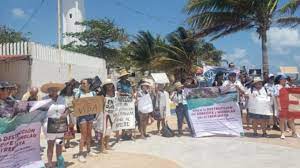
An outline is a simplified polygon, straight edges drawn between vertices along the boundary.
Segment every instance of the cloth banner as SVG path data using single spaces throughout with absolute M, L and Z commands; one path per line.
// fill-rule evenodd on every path
M 113 130 L 115 131 L 125 129 L 134 129 L 135 127 L 135 106 L 132 97 L 126 96 L 120 96 L 117 98 L 116 107 L 116 112 L 114 113 Z
M 238 76 L 240 72 L 240 70 L 236 68 L 229 68 L 213 66 L 204 66 L 203 68 L 204 72 L 204 74 L 203 72 L 204 77 L 208 83 L 208 86 L 212 86 L 213 83 L 216 75 L 218 72 L 222 72 L 224 74 L 224 78 L 226 79 L 228 74 L 231 72 L 235 72 L 237 75 Z
M 44 167 L 44 163 L 42 160 L 40 153 L 40 139 L 41 121 L 45 119 L 47 115 L 47 111 L 41 111 L 37 110 L 39 111 L 30 112 L 19 114 L 12 118 L 0 118 L 0 167 L 11 168 L 21 168 Z M 24 104 L 24 102 L 21 103 Z
M 244 133 L 242 123 L 240 109 L 237 100 L 238 92 L 223 94 L 220 93 L 218 88 L 208 87 L 210 88 L 203 88 L 191 89 L 191 91 L 188 91 L 187 99 L 189 112 L 189 116 L 195 137 L 211 136 L 216 135 L 228 135 L 239 136 Z
M 280 118 L 291 118 L 300 119 L 300 88 L 282 88 L 280 91 L 279 98 L 281 109 L 279 115 Z

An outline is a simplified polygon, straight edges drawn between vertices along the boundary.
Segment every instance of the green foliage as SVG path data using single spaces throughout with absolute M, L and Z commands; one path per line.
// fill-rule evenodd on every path
M 73 33 L 69 33 L 65 35 L 73 37 L 80 41 L 79 43 L 73 42 L 67 45 L 63 46 L 63 48 L 72 51 L 83 53 L 89 55 L 98 57 L 106 59 L 109 65 L 116 65 L 116 63 L 121 54 L 118 48 L 127 40 L 127 36 L 124 29 L 120 28 L 114 24 L 114 22 L 108 19 L 101 19 L 97 20 L 88 20 L 81 23 L 76 23 L 86 27 L 85 32 Z
M 300 5 L 300 0 L 291 0 L 285 4 L 280 10 L 281 13 L 287 13 L 294 14 Z
M 153 66 L 152 68 L 151 65 L 152 60 L 160 54 L 159 50 L 157 49 L 157 45 L 160 44 L 164 44 L 164 43 L 163 39 L 159 36 L 155 37 L 148 31 L 147 32 L 143 31 L 140 31 L 138 35 L 136 36 L 135 40 L 131 42 L 130 46 L 129 46 L 131 50 L 130 55 L 130 56 L 136 63 L 140 68 L 142 70 L 140 71 L 153 70 Z
M 194 35 L 191 31 L 187 30 L 180 26 L 177 30 L 171 33 L 165 38 L 159 36 L 155 37 L 149 32 L 140 31 L 133 42 L 128 46 L 129 54 L 136 66 L 140 67 L 140 71 L 162 71 L 177 74 L 177 79 L 179 79 L 186 75 L 193 73 L 193 69 L 197 64 L 197 59 L 201 60 L 201 61 L 211 65 L 217 65 L 220 63 L 222 52 L 216 49 L 213 45 L 202 40 L 193 39 Z
M 272 20 L 275 14 L 279 1 L 280 0 L 189 0 L 185 9 L 189 15 L 188 22 L 193 28 L 197 30 L 197 37 L 210 36 L 212 37 L 212 40 L 234 33 L 247 30 L 254 29 L 259 35 L 262 41 L 262 47 L 263 67 L 264 73 L 269 71 L 267 47 L 266 46 L 267 41 L 267 37 L 266 33 L 269 29 L 272 23 Z
M 0 43 L 11 43 L 23 41 L 27 41 L 30 39 L 27 37 L 22 32 L 18 32 L 14 30 L 3 25 L 0 25 Z
M 282 25 L 283 26 L 296 26 L 300 24 L 300 17 L 298 16 L 294 16 L 295 14 L 300 5 L 300 0 L 291 0 L 285 4 L 280 10 L 281 13 L 284 14 L 288 14 L 288 16 L 285 16 L 279 19 L 278 18 L 278 23 Z M 292 14 L 293 16 L 291 16 Z
M 153 63 L 155 67 L 163 68 L 168 71 L 171 71 L 177 74 L 177 79 L 183 78 L 185 76 L 190 75 L 193 73 L 196 66 L 202 66 L 197 64 L 197 62 L 200 61 L 207 64 L 214 65 L 219 65 L 223 52 L 217 49 L 210 43 L 208 43 L 203 40 L 198 40 L 194 38 L 194 32 L 187 30 L 180 26 L 178 29 L 167 36 L 167 45 L 158 45 L 161 50 L 164 54 L 159 57 L 157 57 Z

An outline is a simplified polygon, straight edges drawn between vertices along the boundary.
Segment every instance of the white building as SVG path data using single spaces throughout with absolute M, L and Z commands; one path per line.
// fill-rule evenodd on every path
M 85 13 L 84 6 L 84 0 L 62 0 L 62 11 L 63 17 L 62 21 L 63 31 L 63 45 L 66 45 L 74 41 L 78 44 L 78 39 L 66 36 L 66 33 L 72 33 L 83 32 L 85 29 L 85 27 L 80 25 L 76 25 L 76 22 L 83 22 L 85 17 L 84 18 Z
M 92 78 L 98 75 L 103 82 L 107 77 L 106 61 L 103 59 L 68 51 L 61 50 L 61 57 L 59 57 L 59 50 L 55 48 L 31 42 L 21 42 L 19 43 L 12 43 L 0 44 L 0 80 L 6 80 L 17 84 L 21 86 L 20 90 L 20 94 L 25 93 L 28 88 L 32 86 L 40 87 L 42 85 L 48 82 L 61 82 L 63 83 L 68 81 L 72 78 L 79 80 L 86 78 Z

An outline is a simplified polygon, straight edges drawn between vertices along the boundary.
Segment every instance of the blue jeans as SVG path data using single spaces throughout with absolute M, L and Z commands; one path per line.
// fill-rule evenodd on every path
M 176 107 L 176 111 L 175 109 L 177 116 L 177 118 L 178 130 L 180 134 L 182 131 L 183 121 L 185 117 L 189 128 L 192 134 L 192 130 L 188 114 L 188 109 L 187 105 L 179 104 Z

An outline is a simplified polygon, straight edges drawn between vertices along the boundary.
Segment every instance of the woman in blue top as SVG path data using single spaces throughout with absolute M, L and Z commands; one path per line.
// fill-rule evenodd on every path
M 95 117 L 94 115 L 84 115 L 86 116 L 82 116 L 78 117 L 77 122 L 78 124 L 79 122 L 80 128 L 81 136 L 79 148 L 79 158 L 78 158 L 80 162 L 86 162 L 86 161 L 83 155 L 83 149 L 84 145 L 86 145 L 88 154 L 90 156 L 96 156 L 96 154 L 92 152 L 91 153 L 90 145 L 91 147 L 92 133 L 92 128 Z M 77 99 L 87 97 L 91 97 L 96 96 L 96 92 L 90 91 L 91 82 L 87 79 L 85 79 L 81 81 L 81 85 L 79 90 L 75 95 L 75 99 Z

